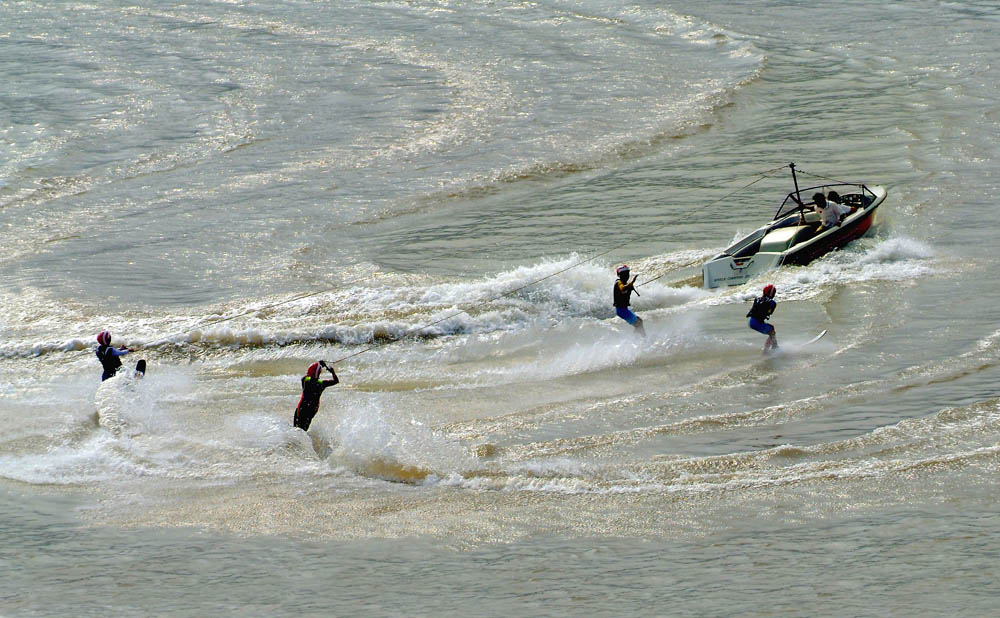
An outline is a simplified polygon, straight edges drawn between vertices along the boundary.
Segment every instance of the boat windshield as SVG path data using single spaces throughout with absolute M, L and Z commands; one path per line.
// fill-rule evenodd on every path
M 797 192 L 789 193 L 779 207 L 774 217 L 775 221 L 786 217 L 791 214 L 811 209 L 815 206 L 811 196 L 819 191 L 827 195 L 832 190 L 836 191 L 841 197 L 843 203 L 853 206 L 866 206 L 874 200 L 875 194 L 863 184 L 838 183 L 834 184 L 820 185 L 801 189 Z
M 743 238 L 725 250 L 724 254 L 733 257 L 742 257 L 756 253 L 759 248 L 759 242 L 767 231 L 767 228 L 762 228 L 755 231 L 749 235 Z

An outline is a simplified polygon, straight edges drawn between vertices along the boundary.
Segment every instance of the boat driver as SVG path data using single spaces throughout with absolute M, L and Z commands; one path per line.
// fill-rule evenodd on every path
M 818 192 L 813 195 L 813 200 L 816 206 L 817 211 L 821 217 L 821 226 L 820 231 L 824 231 L 835 226 L 841 226 L 841 220 L 844 216 L 853 212 L 853 209 L 833 201 L 828 201 L 822 193 Z M 839 200 L 839 195 L 835 194 Z

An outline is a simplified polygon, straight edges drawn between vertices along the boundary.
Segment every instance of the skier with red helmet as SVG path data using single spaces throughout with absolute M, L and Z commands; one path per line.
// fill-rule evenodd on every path
M 307 368 L 307 373 L 302 379 L 302 393 L 294 414 L 293 425 L 307 431 L 313 418 L 318 411 L 321 395 L 326 388 L 338 384 L 339 380 L 333 368 L 328 366 L 324 361 L 316 361 Z M 321 371 L 325 368 L 332 374 L 332 380 L 320 380 Z
M 639 333 L 645 336 L 644 328 L 642 319 L 629 309 L 630 301 L 630 297 L 633 292 L 638 296 L 638 292 L 635 291 L 635 283 L 637 275 L 632 277 L 631 281 L 629 280 L 630 270 L 627 265 L 623 265 L 615 269 L 619 279 L 615 281 L 613 289 L 613 304 L 616 310 L 616 315 L 624 320 L 634 327 Z
M 776 291 L 775 285 L 770 284 L 764 285 L 762 296 L 755 298 L 751 308 L 747 315 L 750 328 L 768 336 L 764 349 L 765 353 L 778 348 L 775 329 L 773 325 L 766 323 L 776 308 L 776 302 L 774 298 Z
M 103 366 L 102 382 L 114 376 L 122 365 L 120 357 L 128 354 L 132 351 L 128 347 L 114 348 L 111 344 L 111 333 L 105 329 L 97 335 L 97 341 L 99 345 L 96 351 L 96 356 Z

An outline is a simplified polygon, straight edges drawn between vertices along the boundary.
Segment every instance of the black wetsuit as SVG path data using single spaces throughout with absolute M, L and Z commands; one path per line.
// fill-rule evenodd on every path
M 101 345 L 96 349 L 96 354 L 103 367 L 102 381 L 106 380 L 114 376 L 122 365 L 120 357 L 115 355 L 112 346 L 108 345 Z
M 313 418 L 318 411 L 321 395 L 326 388 L 340 383 L 335 374 L 331 380 L 322 380 L 316 379 L 306 376 L 302 378 L 302 394 L 294 414 L 293 425 L 307 431 Z

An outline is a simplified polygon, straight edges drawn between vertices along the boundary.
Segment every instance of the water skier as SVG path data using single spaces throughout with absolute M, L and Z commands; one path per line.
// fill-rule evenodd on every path
M 293 425 L 307 431 L 313 418 L 318 411 L 321 395 L 326 388 L 338 384 L 339 380 L 334 370 L 323 361 L 318 361 L 310 365 L 307 370 L 307 374 L 302 378 L 302 393 L 294 414 Z M 323 367 L 332 374 L 332 380 L 319 380 Z
M 639 295 L 634 286 L 637 275 L 629 282 L 630 268 L 626 265 L 622 265 L 615 270 L 619 278 L 615 283 L 613 290 L 613 301 L 616 311 L 616 315 L 624 320 L 634 327 L 641 335 L 645 336 L 643 321 L 629 309 L 630 301 L 630 295 L 634 292 Z
M 116 375 L 117 371 L 122 365 L 121 357 L 134 351 L 127 347 L 115 348 L 111 345 L 111 335 L 109 331 L 105 330 L 100 332 L 97 336 L 97 341 L 99 345 L 96 351 L 96 356 L 103 366 L 102 382 Z M 145 361 L 141 360 L 137 362 L 136 371 L 136 377 L 141 377 L 145 371 Z
M 776 331 L 773 325 L 766 323 L 776 308 L 776 302 L 774 298 L 776 291 L 775 285 L 767 284 L 763 289 L 762 296 L 755 298 L 750 310 L 747 314 L 748 324 L 750 328 L 768 336 L 764 348 L 765 353 L 778 348 L 776 337 Z

